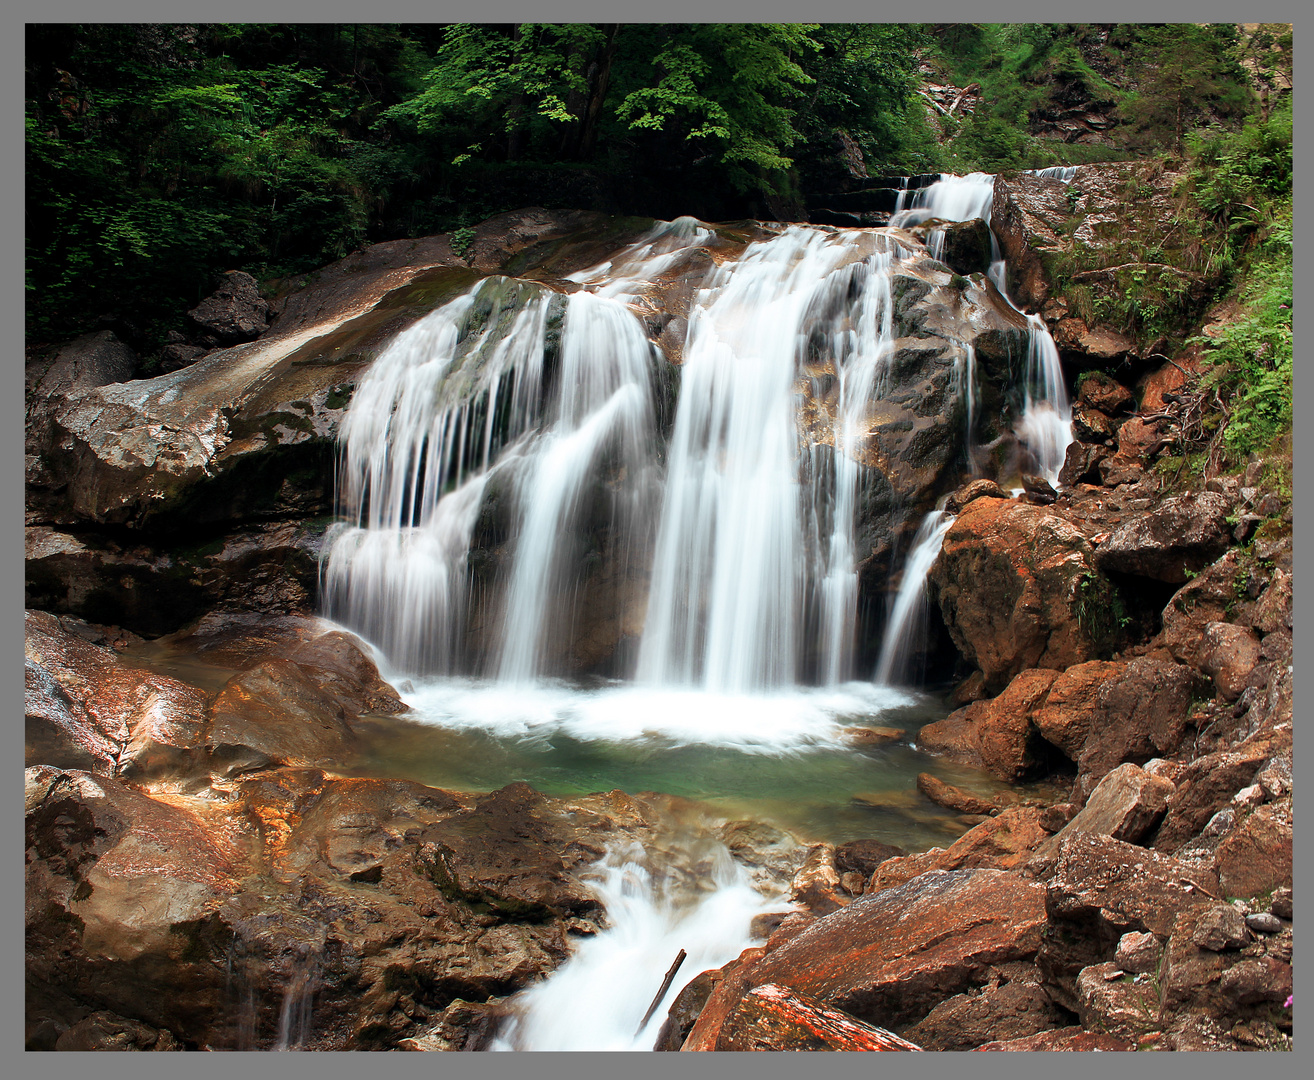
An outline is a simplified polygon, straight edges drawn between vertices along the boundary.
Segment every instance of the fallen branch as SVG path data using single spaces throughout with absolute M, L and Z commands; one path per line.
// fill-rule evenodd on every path
M 949 117 L 950 113 L 943 108 L 935 99 L 928 94 L 922 91 L 918 91 L 919 95 L 926 99 L 929 102 L 944 116 Z
M 1155 269 L 1161 271 L 1169 271 L 1192 280 L 1199 280 L 1199 276 L 1190 272 L 1166 264 L 1147 262 L 1131 262 L 1111 267 L 1079 272 L 1071 276 L 1071 282 L 1078 283 L 1084 280 L 1091 280 L 1101 277 L 1111 277 L 1119 271 L 1127 269 Z
M 670 986 L 677 972 L 687 955 L 685 950 L 681 949 L 672 965 L 666 974 L 661 986 L 635 1032 L 636 1037 L 640 1034 L 651 1018 Z
M 947 115 L 952 115 L 966 97 L 974 92 L 980 94 L 982 89 L 979 83 L 972 83 L 961 91 L 949 108 Z

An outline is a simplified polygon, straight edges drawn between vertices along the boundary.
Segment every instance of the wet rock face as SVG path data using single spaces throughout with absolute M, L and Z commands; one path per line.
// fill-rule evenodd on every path
M 497 1000 L 543 977 L 570 953 L 566 935 L 582 925 L 580 911 L 601 917 L 580 875 L 611 842 L 652 844 L 661 810 L 618 793 L 552 801 L 519 784 L 479 799 L 403 781 L 329 778 L 317 769 L 270 769 L 216 789 L 207 798 L 150 797 L 115 780 L 78 771 L 33 767 L 27 774 L 27 940 L 35 1039 L 152 1048 L 269 1048 L 290 994 L 311 994 L 314 1020 L 311 1049 L 385 1049 L 408 1037 L 425 1038 L 436 1016 L 449 1049 L 477 1041 Z M 436 873 L 433 854 L 444 850 L 446 873 Z
M 26 763 L 88 769 L 102 775 L 146 777 L 167 773 L 188 775 L 204 767 L 205 693 L 170 677 L 121 665 L 111 650 L 96 645 L 65 629 L 53 614 L 25 612 Z
M 1002 780 L 1017 781 L 1035 772 L 1044 755 L 1033 714 L 1058 676 L 1058 671 L 1034 669 L 1019 673 L 996 698 L 971 703 L 943 720 L 924 726 L 918 734 L 918 745 L 933 753 L 940 753 L 962 763 L 978 767 Z
M 929 581 L 949 632 L 960 652 L 984 673 L 987 688 L 998 692 L 1022 669 L 1042 667 L 1060 670 L 1093 658 L 1097 646 L 1074 612 L 1082 581 L 1093 575 L 1095 550 L 1083 532 L 1065 518 L 1044 508 L 1006 500 L 979 498 L 967 505 L 947 532 L 941 553 L 930 573 Z

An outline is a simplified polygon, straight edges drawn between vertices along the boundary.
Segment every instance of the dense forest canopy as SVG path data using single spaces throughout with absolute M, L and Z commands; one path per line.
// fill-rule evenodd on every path
M 307 271 L 371 242 L 465 228 L 497 212 L 532 204 L 658 216 L 801 218 L 811 193 L 849 189 L 881 175 L 1024 168 L 1168 151 L 1227 160 L 1231 187 L 1204 192 L 1226 216 L 1289 188 L 1290 105 L 1273 108 L 1255 89 L 1290 73 L 1290 28 L 1241 35 L 1233 25 L 743 24 L 251 25 L 29 24 L 26 63 L 28 334 L 38 342 L 108 325 L 148 354 L 225 269 L 242 268 L 265 280 Z M 1110 129 L 1095 142 L 1070 139 L 1058 129 L 1075 106 Z M 941 106 L 924 89 L 931 81 L 963 87 L 967 105 Z

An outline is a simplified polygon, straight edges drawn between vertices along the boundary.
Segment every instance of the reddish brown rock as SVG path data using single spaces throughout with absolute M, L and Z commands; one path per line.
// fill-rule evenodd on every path
M 1071 213 L 1067 202 L 1069 187 L 1060 181 L 1022 173 L 1011 179 L 996 177 L 991 216 L 991 225 L 1007 263 L 1009 293 L 1016 303 L 1027 310 L 1036 310 L 1048 300 L 1050 291 L 1040 254 L 1062 250 L 1063 242 L 1056 226 L 1065 226 Z
M 1076 835 L 1061 842 L 1053 876 L 1047 882 L 1046 905 L 1051 918 L 1071 922 L 1093 921 L 1108 928 L 1114 941 L 1129 931 L 1149 931 L 1164 939 L 1171 931 L 1179 910 L 1196 899 L 1219 897 L 1218 877 L 1210 870 L 1108 837 Z
M 1103 1032 L 1088 1032 L 1079 1026 L 1072 1026 L 1044 1032 L 1021 1038 L 987 1043 L 975 1049 L 982 1051 L 1131 1051 L 1137 1049 L 1133 1043 Z
M 341 631 L 329 631 L 293 648 L 285 655 L 316 680 L 320 687 L 333 695 L 351 712 L 357 715 L 372 713 L 394 714 L 408 711 L 408 706 L 401 702 L 393 688 L 381 679 L 377 667 L 358 638 Z
M 173 678 L 122 665 L 112 652 L 65 630 L 56 617 L 40 611 L 25 614 L 27 763 L 89 768 L 104 775 L 154 776 L 166 772 L 187 774 L 203 765 L 206 694 Z
M 1103 572 L 1140 576 L 1171 583 L 1181 583 L 1211 563 L 1226 551 L 1230 543 L 1230 529 L 1226 520 L 1232 506 L 1225 496 L 1213 491 L 1171 497 L 1147 514 L 1137 516 L 1121 525 L 1095 552 L 1095 566 Z M 1123 432 L 1135 422 L 1128 420 Z
M 1161 1006 L 1166 1014 L 1192 1006 L 1206 1011 L 1221 1012 L 1229 1006 L 1219 992 L 1219 981 L 1223 972 L 1238 960 L 1239 934 L 1232 939 L 1211 929 L 1211 922 L 1216 921 L 1219 905 L 1215 902 L 1198 902 L 1184 905 L 1168 939 L 1159 972 Z M 1243 920 L 1238 930 L 1244 935 L 1245 929 Z
M 752 958 L 750 949 L 726 974 L 685 1042 L 684 1050 L 713 1049 L 721 1024 L 750 986 L 775 983 L 815 998 L 878 1026 L 895 1026 L 925 1013 L 942 999 L 981 981 L 986 968 L 1035 955 L 1044 921 L 1044 889 L 1001 870 L 975 869 L 926 874 L 892 890 L 866 895 L 836 913 L 819 920 L 775 950 Z M 944 934 L 944 912 L 954 910 L 959 932 Z
M 721 1051 L 920 1051 L 922 1047 L 882 1029 L 865 1023 L 818 1000 L 773 983 L 754 988 L 742 998 L 721 1027 L 715 1049 Z
M 1024 865 L 1049 835 L 1041 824 L 1045 811 L 1035 807 L 1010 807 L 972 828 L 947 849 L 933 848 L 927 851 L 888 860 L 879 866 L 872 877 L 868 891 L 878 891 L 895 887 L 932 870 L 954 870 L 979 867 L 1011 869 Z
M 906 851 L 900 847 L 872 839 L 863 839 L 844 843 L 836 846 L 834 859 L 836 868 L 841 874 L 855 872 L 869 878 L 879 865 L 888 859 L 905 855 Z
M 1166 363 L 1142 378 L 1138 385 L 1142 388 L 1141 408 L 1146 412 L 1157 412 L 1163 410 L 1167 403 L 1164 398 L 1163 394 L 1179 391 L 1186 384 L 1189 372 L 1195 371 L 1198 367 L 1198 359 L 1194 352 L 1189 352 L 1177 357 L 1176 363 Z
M 1291 632 L 1292 624 L 1293 585 L 1291 573 L 1275 568 L 1270 580 L 1255 607 L 1251 621 L 1255 629 L 1266 635 Z
M 1000 807 L 990 800 L 984 799 L 938 779 L 930 774 L 925 772 L 917 774 L 916 787 L 933 802 L 943 807 L 963 814 L 986 815 L 997 813 Z
M 1094 643 L 1073 612 L 1080 583 L 1093 569 L 1094 551 L 1087 536 L 1066 519 L 1045 507 L 981 497 L 964 508 L 946 534 L 942 550 L 928 579 L 951 636 L 962 654 L 983 672 L 987 687 L 997 691 L 1022 670 L 1039 667 L 1060 670 L 1094 657 Z
M 1260 896 L 1281 887 L 1291 887 L 1293 862 L 1292 799 L 1287 797 L 1274 803 L 1258 807 L 1225 837 L 1215 853 L 1215 865 L 1224 891 L 1228 896 L 1249 897 Z
M 812 846 L 803 864 L 794 876 L 791 886 L 791 899 L 815 915 L 824 915 L 836 910 L 849 902 L 850 897 L 842 886 L 839 872 L 835 862 L 835 847 L 825 843 Z
M 296 664 L 287 660 L 269 660 L 229 680 L 214 701 L 209 738 L 213 768 L 231 776 L 272 765 L 318 766 L 331 767 L 344 760 L 357 744 L 342 704 Z
M 1229 610 L 1236 601 L 1236 580 L 1241 568 L 1235 551 L 1228 551 L 1178 590 L 1162 611 L 1162 642 L 1179 662 L 1199 667 L 1205 628 L 1209 623 L 1227 619 Z
M 1099 691 L 1104 684 L 1120 676 L 1125 671 L 1126 663 L 1095 660 L 1069 667 L 1054 680 L 1041 707 L 1034 712 L 1033 719 L 1041 736 L 1074 762 L 1078 759 L 1090 732 L 1092 723 L 1099 710 Z
M 970 676 L 955 687 L 950 699 L 952 706 L 961 707 L 982 699 L 988 696 L 985 688 L 984 675 L 979 671 L 974 671 Z
M 1065 456 L 1065 460 L 1058 477 L 1060 486 L 1073 487 L 1081 483 L 1100 484 L 1104 482 L 1100 472 L 1100 464 L 1112 456 L 1112 451 L 1107 447 L 1074 440 L 1068 447 Z
M 1244 960 L 1228 969 L 1219 980 L 1219 991 L 1242 1007 L 1266 1002 L 1276 1005 L 1283 1004 L 1292 994 L 1292 965 L 1270 957 L 1264 957 Z
M 996 698 L 974 703 L 922 728 L 917 737 L 917 745 L 928 752 L 942 754 L 956 761 L 980 768 L 1004 781 L 1016 781 L 1033 772 L 1044 759 L 1033 715 L 1058 675 L 1055 670 L 1033 669 L 1020 672 Z
M 1126 763 L 1109 772 L 1095 788 L 1085 806 L 1063 829 L 1040 847 L 1038 852 L 1042 857 L 1056 853 L 1063 840 L 1079 834 L 1106 836 L 1131 843 L 1138 843 L 1158 824 L 1165 812 L 1168 800 L 1176 788 L 1170 781 L 1149 775 L 1135 764 Z
M 1093 371 L 1081 378 L 1077 396 L 1077 400 L 1110 416 L 1130 411 L 1135 407 L 1135 399 L 1131 391 L 1103 372 Z
M 1072 419 L 1074 436 L 1081 442 L 1100 445 L 1109 444 L 1116 438 L 1119 425 L 1110 417 L 1102 411 L 1092 406 L 1078 403 L 1073 409 Z
M 1196 677 L 1191 669 L 1169 662 L 1140 657 L 1129 662 L 1119 677 L 1103 683 L 1098 692 L 1098 708 L 1092 720 L 1090 731 L 1078 760 L 1079 775 L 1076 791 L 1084 799 L 1104 775 L 1123 762 L 1143 763 L 1155 757 L 1167 756 L 1176 751 L 1184 736 Z
M 1084 1027 L 1102 1031 L 1133 1041 L 1159 1027 L 1159 1005 L 1157 989 L 1148 979 L 1137 980 L 1133 975 L 1122 971 L 1114 962 L 1084 968 L 1076 978 L 1078 1014 Z
M 1226 701 L 1235 701 L 1246 687 L 1250 674 L 1261 658 L 1260 640 L 1253 630 L 1230 623 L 1214 621 L 1206 624 L 1198 656 L 1200 669 L 1213 678 L 1218 694 Z
M 970 1050 L 987 1043 L 1034 1036 L 1064 1022 L 1069 1015 L 1057 1007 L 1039 981 L 1039 974 L 1033 966 L 1016 964 L 994 973 L 985 986 L 947 999 L 935 1007 L 925 1018 L 904 1031 L 904 1035 L 927 1050 Z
M 983 478 L 972 481 L 950 494 L 945 503 L 945 511 L 952 514 L 957 514 L 966 506 L 977 498 L 985 497 L 1006 499 L 1010 497 L 995 481 Z
M 1193 838 L 1218 811 L 1229 805 L 1235 793 L 1250 784 L 1262 765 L 1267 761 L 1271 751 L 1271 743 L 1267 740 L 1255 740 L 1243 744 L 1235 750 L 1221 751 L 1204 755 L 1187 765 L 1175 781 L 1176 789 L 1169 799 L 1166 816 L 1152 843 L 1157 850 L 1172 853 Z

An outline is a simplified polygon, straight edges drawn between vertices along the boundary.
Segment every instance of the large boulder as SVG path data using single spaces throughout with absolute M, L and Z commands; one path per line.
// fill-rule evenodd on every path
M 1006 870 L 1018 868 L 1029 862 L 1036 847 L 1046 840 L 1048 834 L 1042 826 L 1043 810 L 1033 807 L 1010 807 L 972 828 L 947 849 L 933 848 L 927 851 L 890 859 L 882 863 L 872 875 L 868 891 L 877 892 L 895 887 L 933 870 L 953 870 L 982 867 Z
M 965 506 L 945 536 L 942 550 L 930 573 L 929 584 L 953 641 L 965 658 L 983 671 L 987 687 L 997 692 L 1025 668 L 1063 669 L 1096 657 L 1098 645 L 1076 612 L 1084 590 L 1094 577 L 1095 549 L 1086 535 L 1066 518 L 1048 509 L 1010 500 L 979 498 Z
M 28 360 L 26 372 L 27 389 L 32 405 L 93 388 L 126 381 L 132 378 L 137 364 L 136 354 L 111 331 L 104 330 L 80 336 L 57 350 L 52 356 L 39 356 Z
M 1101 687 L 1120 676 L 1125 669 L 1125 662 L 1093 660 L 1070 667 L 1052 682 L 1041 706 L 1035 710 L 1032 718 L 1041 737 L 1058 749 L 1074 764 L 1081 755 L 1100 709 L 1099 696 Z
M 1032 1037 L 1064 1023 L 1068 1015 L 1055 1004 L 1043 986 L 1034 965 L 1014 964 L 1004 966 L 985 986 L 948 998 L 937 1006 L 922 1020 L 902 1033 L 927 1050 L 972 1050 L 990 1042 Z
M 1056 834 L 1037 849 L 1037 854 L 1043 857 L 1056 852 L 1064 840 L 1079 834 L 1106 836 L 1132 843 L 1139 843 L 1159 823 L 1165 812 L 1168 800 L 1175 790 L 1175 786 L 1170 780 L 1148 774 L 1135 764 L 1127 763 L 1111 771 L 1101 780 L 1080 812 Z
M 1119 527 L 1096 551 L 1095 564 L 1100 571 L 1143 577 L 1176 584 L 1185 582 L 1224 553 L 1231 541 L 1227 518 L 1232 508 L 1230 501 L 1220 493 L 1200 492 L 1170 497 L 1149 513 L 1135 517 Z
M 123 665 L 111 651 L 67 630 L 53 614 L 25 612 L 26 763 L 142 778 L 166 774 L 185 775 L 203 768 L 205 756 L 206 693 L 171 677 Z
M 25 531 L 25 595 L 28 606 L 98 621 L 110 621 L 149 636 L 171 633 L 214 608 L 224 606 L 276 617 L 295 612 L 313 612 L 318 606 L 318 559 L 326 521 L 321 519 L 253 523 L 214 538 L 145 543 L 95 532 L 31 525 Z M 327 510 L 327 502 L 311 509 Z
M 1117 676 L 1101 684 L 1089 734 L 1077 759 L 1078 778 L 1074 793 L 1082 803 L 1106 774 L 1124 762 L 1143 764 L 1153 758 L 1169 756 L 1178 749 L 1185 735 L 1198 676 L 1191 668 L 1165 661 L 1141 657 L 1128 662 Z
M 277 300 L 277 323 L 259 338 L 217 349 L 185 368 L 153 379 L 97 387 L 76 393 L 55 410 L 47 437 L 28 452 L 40 456 L 41 473 L 30 485 L 29 500 L 42 524 L 130 523 L 135 527 L 195 527 L 291 510 L 308 487 L 331 495 L 335 437 L 358 375 L 396 333 L 429 311 L 524 254 L 525 273 L 540 259 L 558 254 L 562 273 L 588 266 L 557 250 L 574 234 L 601 225 L 615 245 L 643 229 L 642 219 L 624 219 L 622 230 L 605 215 L 530 209 L 486 221 L 477 231 L 473 269 L 452 251 L 447 235 L 373 245 L 290 285 L 291 292 Z M 575 256 L 594 257 L 596 248 L 587 244 Z
M 250 274 L 240 271 L 228 271 L 220 276 L 216 291 L 187 313 L 189 318 L 201 334 L 212 337 L 219 343 L 231 345 L 254 340 L 268 329 L 269 303 L 260 297 L 257 282 Z
M 895 1027 L 921 1017 L 946 997 L 986 982 L 993 967 L 1035 956 L 1044 922 L 1044 888 L 1004 871 L 985 868 L 927 873 L 896 888 L 867 895 L 811 925 L 773 950 L 750 949 L 726 971 L 684 1044 L 683 1050 L 714 1049 L 721 1026 L 748 990 L 771 982 L 805 994 L 875 1025 Z M 944 934 L 944 911 L 954 911 L 960 932 Z
M 996 698 L 974 702 L 952 713 L 944 720 L 925 725 L 917 735 L 918 746 L 927 751 L 944 755 L 958 762 L 980 768 L 1001 780 L 1019 781 L 1046 764 L 1044 748 L 1034 716 L 1059 674 L 1054 670 L 1032 669 L 1018 674 Z

